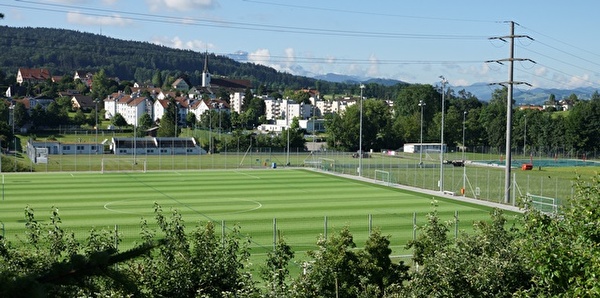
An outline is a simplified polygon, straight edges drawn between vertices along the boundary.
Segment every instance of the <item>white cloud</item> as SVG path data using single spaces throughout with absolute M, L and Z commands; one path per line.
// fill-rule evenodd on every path
M 567 82 L 568 87 L 573 88 L 588 86 L 590 86 L 590 78 L 588 74 L 583 74 L 585 75 L 578 76 L 574 76 L 570 77 L 568 83 Z
M 67 21 L 70 23 L 82 25 L 91 25 L 114 26 L 118 26 L 123 27 L 131 24 L 132 22 L 131 20 L 123 19 L 120 15 L 104 16 L 90 16 L 82 14 L 78 12 L 67 12 Z
M 208 49 L 212 49 L 215 47 L 214 44 L 205 42 L 201 40 L 195 40 L 183 41 L 180 37 L 176 36 L 171 38 L 167 37 L 153 37 L 151 41 L 152 43 L 168 47 L 179 49 L 183 49 L 195 51 L 199 52 L 203 52 Z
M 269 50 L 267 49 L 259 49 L 255 51 L 248 54 L 248 62 L 274 67 L 270 63 L 270 59 L 271 55 Z
M 376 57 L 376 56 L 372 54 L 369 58 L 370 65 L 367 71 L 367 76 L 372 77 L 377 77 L 380 75 L 379 70 L 379 61 Z
M 535 74 L 538 76 L 544 76 L 548 73 L 548 69 L 545 67 L 537 67 L 535 70 Z
M 284 64 L 286 68 L 290 68 L 295 62 L 296 61 L 295 57 L 295 53 L 293 48 L 287 48 L 284 50 L 285 54 L 285 64 Z
M 147 2 L 151 11 L 159 11 L 164 9 L 182 11 L 187 11 L 197 9 L 213 9 L 219 7 L 219 4 L 217 0 L 147 0 Z
M 469 80 L 465 79 L 457 79 L 453 81 L 452 85 L 457 86 L 469 86 L 470 84 Z

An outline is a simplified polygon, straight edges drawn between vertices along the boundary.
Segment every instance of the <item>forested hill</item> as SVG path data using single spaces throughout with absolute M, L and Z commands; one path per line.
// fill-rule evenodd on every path
M 204 66 L 204 53 L 175 49 L 144 42 L 122 40 L 95 34 L 63 29 L 39 28 L 20 28 L 0 26 L 0 69 L 8 74 L 16 74 L 19 67 L 37 68 L 41 67 L 48 68 L 53 75 L 74 74 L 74 71 L 96 71 L 103 68 L 109 76 L 114 76 L 124 80 L 134 80 L 139 82 L 150 81 L 156 70 L 175 76 L 186 74 L 192 84 L 200 84 L 200 75 Z M 211 74 L 225 76 L 238 79 L 250 79 L 255 86 L 262 84 L 274 89 L 287 87 L 292 88 L 315 87 L 315 79 L 277 72 L 274 68 L 248 63 L 240 63 L 226 57 L 209 54 L 209 69 Z

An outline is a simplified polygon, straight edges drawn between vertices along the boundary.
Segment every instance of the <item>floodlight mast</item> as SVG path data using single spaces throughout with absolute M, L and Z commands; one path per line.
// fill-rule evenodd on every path
M 439 78 L 441 79 L 442 91 L 441 89 L 442 94 L 441 105 L 442 103 L 442 107 L 441 114 L 442 112 L 441 125 L 441 130 L 440 153 L 440 178 L 439 182 L 440 192 L 444 192 L 444 186 L 443 188 L 444 182 L 443 169 L 444 145 L 444 131 L 445 97 L 447 80 L 443 77 L 445 76 L 440 75 Z
M 424 107 L 426 104 L 423 100 L 419 100 L 418 106 L 419 106 L 421 111 L 420 126 L 420 138 L 419 157 L 419 165 L 421 168 L 423 164 L 422 160 L 423 142 L 423 111 Z
M 362 137 L 363 117 L 363 91 L 366 85 L 362 84 L 360 86 L 361 93 L 360 94 L 360 115 L 359 136 L 359 165 L 358 169 L 359 173 L 359 177 L 362 177 L 362 160 L 363 156 L 362 143 Z

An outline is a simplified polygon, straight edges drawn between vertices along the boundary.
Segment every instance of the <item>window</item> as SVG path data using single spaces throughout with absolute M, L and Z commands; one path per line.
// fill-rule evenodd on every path
M 76 151 L 77 150 L 79 151 L 84 150 L 84 146 L 80 145 L 77 145 L 76 147 Z
M 154 149 L 147 149 L 147 153 L 154 153 Z
M 69 151 L 70 150 L 70 146 L 63 146 L 62 149 L 64 151 Z
M 166 153 L 169 151 L 166 149 L 162 149 L 161 148 L 160 153 Z
M 188 153 L 192 153 L 193 151 L 193 149 L 189 149 L 188 147 L 187 151 Z

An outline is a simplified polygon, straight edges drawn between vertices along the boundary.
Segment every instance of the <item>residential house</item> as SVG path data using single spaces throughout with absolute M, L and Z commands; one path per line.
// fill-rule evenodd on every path
M 118 112 L 117 107 L 117 103 L 120 102 L 129 102 L 130 99 L 131 101 L 131 96 L 126 94 L 121 91 L 118 92 L 114 93 L 113 93 L 107 96 L 107 97 L 104 101 L 105 119 L 112 119 Z
M 87 86 L 88 88 L 92 86 L 93 78 L 93 73 L 79 70 L 80 71 L 75 71 L 73 78 L 75 81 L 78 80 L 79 80 Z
M 226 101 L 219 99 L 206 99 L 204 100 L 192 101 L 189 105 L 189 112 L 194 114 L 197 122 L 198 121 L 202 120 L 202 116 L 209 110 L 216 111 L 219 113 L 230 113 L 230 108 Z
M 153 113 L 152 117 L 153 121 L 155 121 L 160 120 L 163 116 L 169 104 L 169 100 L 163 99 L 158 99 L 154 101 L 153 106 Z
M 71 97 L 72 108 L 75 109 L 79 109 L 88 111 L 96 108 L 96 102 L 89 96 L 77 94 Z
M 182 78 L 178 78 L 171 86 L 173 86 L 171 87 L 177 90 L 184 91 L 185 91 L 190 89 L 190 85 Z
M 231 110 L 237 112 L 237 113 L 241 113 L 243 103 L 244 103 L 245 96 L 245 92 L 234 92 L 230 94 L 230 106 Z
M 42 68 L 31 69 L 27 68 L 19 68 L 17 74 L 16 82 L 21 85 L 25 82 L 36 83 L 45 81 L 52 78 L 48 69 Z

